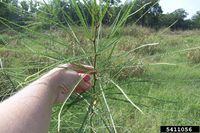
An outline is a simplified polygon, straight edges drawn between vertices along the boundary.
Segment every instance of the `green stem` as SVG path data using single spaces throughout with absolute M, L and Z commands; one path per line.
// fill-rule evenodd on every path
M 94 50 L 94 64 L 93 64 L 95 71 L 97 67 L 97 46 L 96 42 L 97 38 L 98 34 L 97 36 L 98 32 L 98 27 L 99 29 L 98 23 L 95 27 L 94 38 L 93 42 Z M 95 94 L 95 89 L 97 78 L 96 73 L 94 73 L 93 76 L 94 78 L 93 91 Z
M 93 89 L 93 98 L 91 104 L 92 110 L 90 112 L 91 117 L 90 119 L 91 133 L 95 133 L 94 132 L 92 128 L 93 124 L 92 122 L 92 119 L 94 115 L 94 112 L 93 111 L 97 98 L 95 94 L 96 90 L 95 87 L 96 89 L 97 76 L 95 72 L 93 75 L 94 78 L 93 87 L 92 91 Z M 95 27 L 94 36 L 93 42 L 94 50 L 94 57 L 93 66 L 96 71 L 97 65 L 97 46 L 96 42 L 98 35 L 98 29 L 99 27 L 98 22 Z

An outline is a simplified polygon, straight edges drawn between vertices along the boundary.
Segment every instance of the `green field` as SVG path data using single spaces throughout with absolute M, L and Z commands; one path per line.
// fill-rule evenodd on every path
M 113 132 L 110 116 L 112 116 L 118 133 L 158 133 L 161 125 L 200 125 L 200 44 L 200 31 L 169 31 L 164 30 L 154 31 L 154 30 L 136 26 L 129 26 L 123 28 L 119 35 L 114 37 L 110 40 L 106 40 L 109 29 L 104 28 L 100 37 L 99 44 L 97 68 L 99 78 L 95 92 L 96 98 L 92 113 L 87 116 L 88 105 L 94 97 L 93 89 L 82 95 L 84 99 L 74 94 L 66 104 L 61 115 L 61 132 L 77 132 L 81 129 L 81 132 Z M 74 31 L 79 41 L 79 43 L 74 39 L 72 34 L 69 29 L 64 30 L 60 29 L 52 29 L 48 31 L 34 32 L 35 31 L 19 32 L 9 30 L 1 31 L 0 36 L 0 57 L 1 61 L 0 88 L 0 96 L 1 100 L 5 99 L 9 95 L 36 79 L 43 73 L 60 64 L 72 62 L 88 64 L 88 60 L 92 60 L 93 55 L 92 50 L 92 43 L 82 32 L 82 27 L 74 27 Z M 53 108 L 50 131 L 52 133 L 57 132 L 58 119 L 57 119 L 60 108 L 60 104 Z M 134 107 L 130 103 L 116 86 L 110 82 L 110 79 L 119 86 L 127 95 L 144 113 L 144 115 Z M 107 111 L 105 101 L 108 103 L 111 112 Z M 110 45 L 117 40 L 116 46 Z M 106 100 L 102 98 L 104 93 Z M 84 48 L 85 54 L 83 53 Z

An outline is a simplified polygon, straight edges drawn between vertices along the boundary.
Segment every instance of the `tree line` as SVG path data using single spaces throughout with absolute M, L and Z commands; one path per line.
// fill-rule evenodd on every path
M 17 0 L 2 0 L 0 3 L 0 28 L 21 26 L 34 27 L 38 28 L 47 29 L 53 26 L 63 25 L 68 27 L 68 23 L 72 23 L 76 25 L 81 25 L 80 20 L 74 7 L 73 2 L 76 2 L 81 10 L 80 10 L 83 15 L 84 13 L 84 18 L 88 25 L 91 25 L 92 19 L 91 13 L 88 9 L 89 5 L 94 1 L 88 0 L 84 0 L 81 2 L 78 0 L 53 0 L 48 2 L 48 3 L 44 1 L 40 2 L 32 0 L 28 1 L 24 0 L 20 2 Z M 137 0 L 126 2 L 122 4 L 120 0 L 103 0 L 102 6 L 107 6 L 107 11 L 106 9 L 105 15 L 102 21 L 104 25 L 111 25 L 114 21 L 116 17 L 120 17 L 120 12 L 122 15 L 127 6 L 132 6 L 131 11 L 132 14 L 130 14 L 126 22 L 126 25 L 136 24 L 157 29 L 165 27 L 169 27 L 173 30 L 182 29 L 182 30 L 193 29 L 200 29 L 200 11 L 197 11 L 195 15 L 191 19 L 186 19 L 188 14 L 184 9 L 178 9 L 171 13 L 164 14 L 162 8 L 159 4 L 159 0 Z

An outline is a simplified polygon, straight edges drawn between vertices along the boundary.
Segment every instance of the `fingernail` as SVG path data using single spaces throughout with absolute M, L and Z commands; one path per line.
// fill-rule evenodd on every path
M 83 80 L 86 82 L 90 81 L 91 77 L 90 79 L 90 74 L 89 76 L 88 74 L 84 76 Z

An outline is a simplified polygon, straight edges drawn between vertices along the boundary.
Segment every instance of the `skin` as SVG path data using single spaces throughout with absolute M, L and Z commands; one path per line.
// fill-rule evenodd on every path
M 81 67 L 77 65 L 70 64 L 66 64 L 52 70 L 37 80 L 33 82 L 6 100 L 0 103 L 0 133 L 47 133 L 50 122 L 51 112 L 53 105 L 57 103 L 62 103 L 65 99 L 70 93 L 79 81 L 78 85 L 74 92 L 81 93 L 87 90 L 91 87 L 91 83 L 89 74 L 84 73 L 94 73 L 94 69 L 90 66 L 85 66 L 81 65 Z

